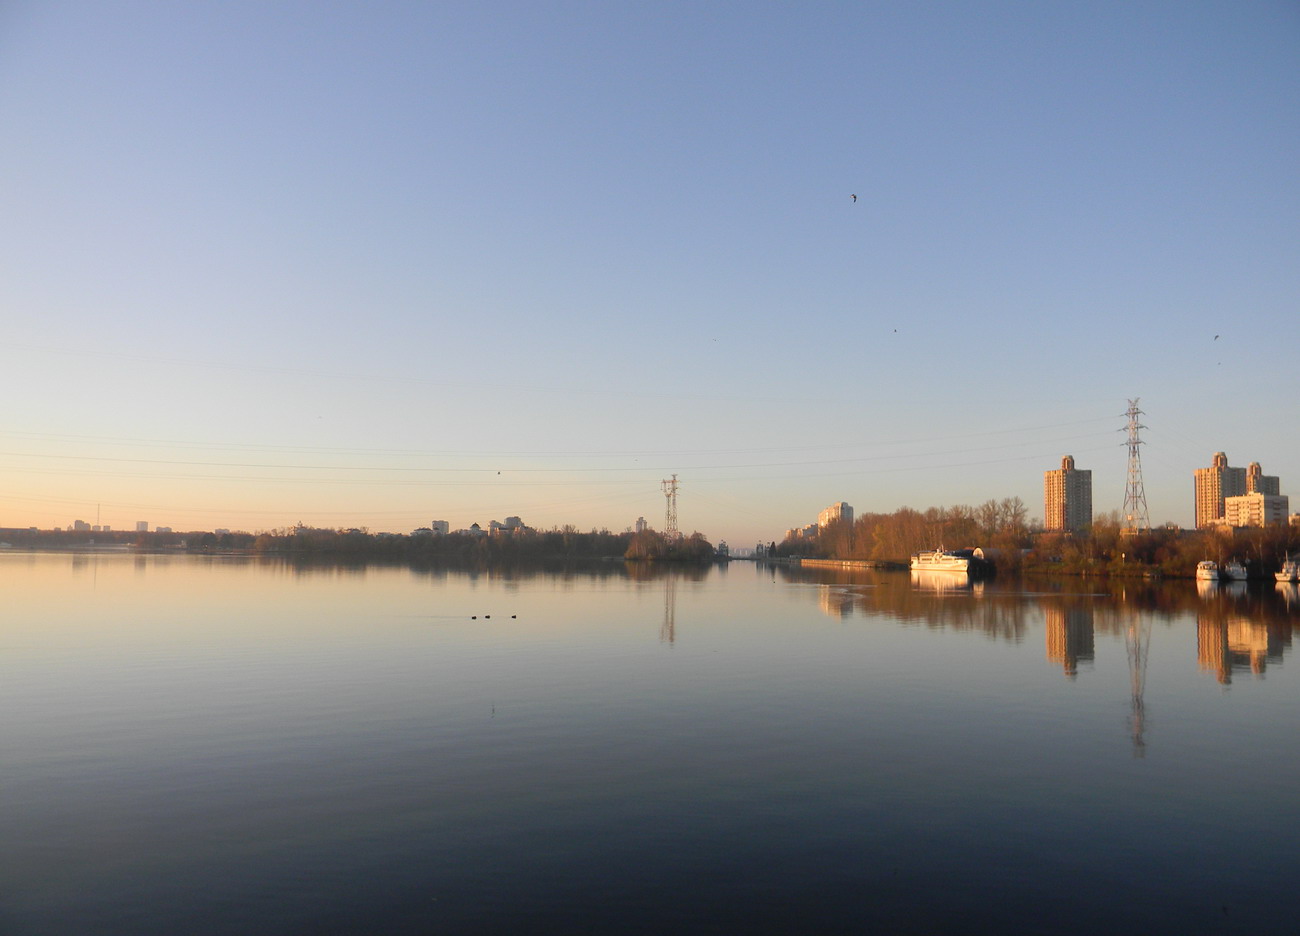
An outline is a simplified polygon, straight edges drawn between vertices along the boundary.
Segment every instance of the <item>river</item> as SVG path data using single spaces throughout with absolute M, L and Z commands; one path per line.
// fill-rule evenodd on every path
M 969 588 L 901 573 L 800 570 L 741 562 L 688 574 L 630 571 L 620 563 L 568 574 L 297 565 L 272 559 L 0 553 L 0 585 L 6 598 L 0 650 L 0 934 L 994 932 L 1291 933 L 1298 915 L 1300 688 L 1291 640 L 1300 596 L 1271 582 L 1206 590 L 1191 582 L 1104 584 L 1079 580 L 994 581 Z

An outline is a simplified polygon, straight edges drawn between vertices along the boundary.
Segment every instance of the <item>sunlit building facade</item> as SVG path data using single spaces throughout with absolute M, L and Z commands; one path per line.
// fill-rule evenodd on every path
M 1263 475 L 1261 466 L 1259 462 L 1251 462 L 1246 470 L 1246 493 L 1258 493 L 1268 495 L 1280 495 L 1280 480 L 1278 476 L 1269 476 Z
M 839 502 L 826 508 L 819 513 L 817 524 L 819 528 L 824 528 L 839 520 L 851 525 L 854 518 L 853 508 L 845 502 Z
M 1213 457 L 1211 466 L 1194 470 L 1195 525 L 1198 529 L 1208 527 L 1223 521 L 1225 514 L 1225 498 L 1246 494 L 1246 469 L 1229 467 L 1225 452 L 1217 452 Z
M 1226 454 L 1218 451 L 1214 456 L 1210 467 L 1196 470 L 1194 474 L 1195 515 L 1197 529 L 1219 524 L 1238 526 L 1262 526 L 1270 523 L 1285 522 L 1289 503 L 1280 493 L 1280 480 L 1278 476 L 1264 476 L 1260 462 L 1251 462 L 1246 469 L 1228 466 Z M 1228 501 L 1246 495 L 1262 495 L 1246 501 L 1235 500 L 1230 514 Z
M 1248 493 L 1225 498 L 1225 508 L 1224 519 L 1227 524 L 1236 527 L 1261 527 L 1274 524 L 1285 524 L 1288 518 L 1289 508 L 1289 497 L 1283 495 L 1259 493 Z
M 1060 469 L 1045 472 L 1044 482 L 1045 526 L 1047 530 L 1072 532 L 1085 530 L 1092 525 L 1092 481 L 1091 470 L 1076 470 L 1073 457 L 1066 455 L 1062 460 Z

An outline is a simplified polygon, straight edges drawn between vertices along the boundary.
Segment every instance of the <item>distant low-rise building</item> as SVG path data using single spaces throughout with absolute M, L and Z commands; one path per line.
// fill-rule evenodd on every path
M 1257 493 L 1248 493 L 1225 498 L 1225 512 L 1224 519 L 1227 524 L 1234 527 L 1259 527 L 1286 523 L 1289 510 L 1289 498 L 1284 495 Z
M 450 531 L 449 521 L 443 520 L 432 520 L 430 527 L 431 532 L 437 535 L 447 535 Z
M 136 522 L 135 527 L 135 532 L 148 532 L 149 528 L 149 524 L 148 521 L 141 520 Z

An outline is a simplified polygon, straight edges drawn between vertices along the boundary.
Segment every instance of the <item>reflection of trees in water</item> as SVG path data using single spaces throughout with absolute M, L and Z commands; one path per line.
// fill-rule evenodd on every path
M 804 568 L 775 563 L 761 572 L 778 581 L 826 586 L 818 600 L 824 612 L 840 618 L 856 614 L 880 615 L 926 626 L 981 631 L 992 638 L 1018 642 L 1024 639 L 1029 614 L 1041 611 L 1048 628 L 1048 658 L 1060 664 L 1068 675 L 1080 661 L 1090 659 L 1095 633 L 1128 640 L 1134 614 L 1149 624 L 1160 619 L 1169 624 L 1195 616 L 1204 630 L 1209 620 L 1223 633 L 1205 634 L 1200 639 L 1210 648 L 1201 653 L 1203 668 L 1219 671 L 1219 660 L 1225 660 L 1227 678 L 1233 669 L 1261 672 L 1268 661 L 1277 661 L 1291 644 L 1296 612 L 1287 602 L 1290 593 L 1256 585 L 1238 590 L 1218 588 L 1200 594 L 1189 581 L 1101 580 L 1072 577 L 1035 577 L 1022 580 L 977 582 L 966 588 L 927 587 L 925 578 L 915 582 L 908 574 L 867 570 Z M 1222 643 L 1227 649 L 1212 649 Z
M 956 594 L 942 589 L 928 590 L 916 588 L 908 574 L 829 569 L 805 570 L 814 575 L 802 575 L 801 570 L 785 566 L 776 566 L 778 576 L 792 583 L 824 585 L 818 596 L 822 611 L 841 619 L 856 613 L 882 615 L 929 627 L 976 631 L 995 638 L 1020 643 L 1026 635 L 1028 608 L 1020 594 L 990 592 L 977 583 L 978 595 L 968 589 Z

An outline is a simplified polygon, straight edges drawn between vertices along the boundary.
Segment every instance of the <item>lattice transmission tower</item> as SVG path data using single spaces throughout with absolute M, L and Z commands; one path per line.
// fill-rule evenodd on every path
M 1147 428 L 1138 421 L 1143 412 L 1138 408 L 1139 398 L 1129 400 L 1127 433 L 1128 461 L 1128 476 L 1122 513 L 1125 518 L 1125 530 L 1150 530 L 1150 523 L 1141 470 L 1139 430 Z
M 670 480 L 665 480 L 661 482 L 662 489 L 666 497 L 667 503 L 664 534 L 667 539 L 677 539 L 680 535 L 678 530 L 677 513 L 677 498 L 678 486 L 677 475 L 673 474 Z

